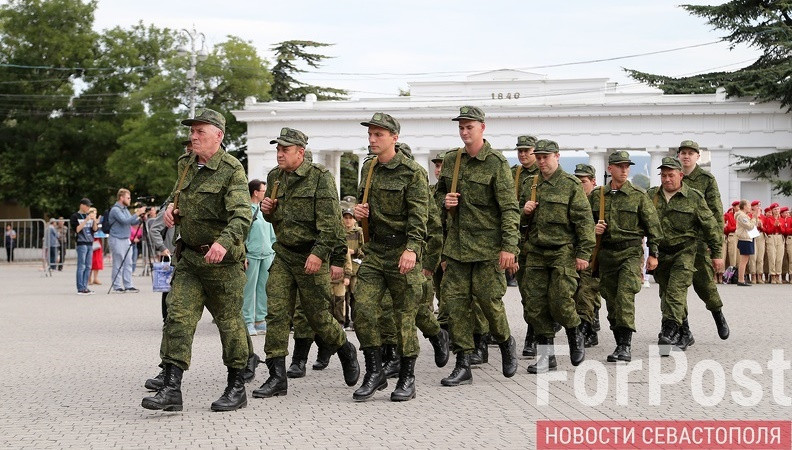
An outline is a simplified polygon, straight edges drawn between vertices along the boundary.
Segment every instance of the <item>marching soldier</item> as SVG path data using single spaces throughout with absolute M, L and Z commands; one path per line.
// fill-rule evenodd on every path
M 262 211 L 266 220 L 272 223 L 276 234 L 275 255 L 267 285 L 268 305 L 267 325 L 268 329 L 265 343 L 266 363 L 271 376 L 252 394 L 259 399 L 288 394 L 285 358 L 288 353 L 289 326 L 294 312 L 297 294 L 309 325 L 327 347 L 336 351 L 341 362 L 346 385 L 354 386 L 360 376 L 355 346 L 347 340 L 344 330 L 333 318 L 328 309 L 331 301 L 330 280 L 343 277 L 344 253 L 338 250 L 345 248 L 337 190 L 332 176 L 327 169 L 306 159 L 305 153 L 308 137 L 299 130 L 283 127 L 279 137 L 269 142 L 277 145 L 278 166 L 268 173 L 266 197 L 262 203 Z
M 569 345 L 571 363 L 577 367 L 585 358 L 584 336 L 579 327 L 581 320 L 577 313 L 573 297 L 578 285 L 578 272 L 587 269 L 595 243 L 592 213 L 579 179 L 565 172 L 559 165 L 559 149 L 556 142 L 549 140 L 539 140 L 534 151 L 541 176 L 522 195 L 520 202 L 523 206 L 523 221 L 528 227 L 525 249 L 527 267 L 522 281 L 528 288 L 528 314 L 535 331 L 538 345 L 542 346 L 537 362 L 527 368 L 529 373 L 540 373 L 555 369 L 557 364 L 553 349 L 555 331 L 553 325 L 555 321 L 565 327 Z
M 600 281 L 600 292 L 605 300 L 608 311 L 608 319 L 617 345 L 615 351 L 606 358 L 608 362 L 631 361 L 631 336 L 636 331 L 635 320 L 635 295 L 641 290 L 643 249 L 643 237 L 646 236 L 649 253 L 646 270 L 654 270 L 657 265 L 657 245 L 662 233 L 656 210 L 643 190 L 628 181 L 630 166 L 634 165 L 627 151 L 616 151 L 608 157 L 608 170 L 612 176 L 609 184 L 595 188 L 588 198 L 595 218 L 604 217 L 604 221 L 599 221 L 595 227 L 595 234 L 601 236 L 601 247 L 598 254 Z
M 598 337 L 597 333 L 600 329 L 599 318 L 599 310 L 601 306 L 600 293 L 600 281 L 599 276 L 593 276 L 591 264 L 586 270 L 579 271 L 579 283 L 574 296 L 577 312 L 581 319 L 581 326 L 585 339 L 584 343 L 586 348 L 598 345 Z M 596 186 L 596 171 L 593 166 L 586 164 L 577 164 L 574 174 L 581 182 L 584 192 L 588 198 Z M 597 213 L 595 213 L 595 221 L 597 218 Z
M 677 158 L 665 157 L 659 167 L 661 171 L 661 187 L 651 187 L 647 194 L 657 211 L 661 224 L 663 235 L 658 244 L 658 263 L 654 276 L 659 286 L 662 315 L 662 326 L 658 341 L 663 355 L 667 355 L 672 345 L 684 348 L 686 342 L 679 337 L 681 327 L 687 315 L 687 290 L 692 283 L 696 269 L 694 265 L 699 250 L 696 241 L 703 239 L 710 253 L 715 271 L 721 269 L 724 261 L 720 258 L 722 242 L 722 226 L 717 222 L 716 217 L 708 207 L 704 195 L 699 191 L 682 182 L 683 176 L 683 166 Z M 719 308 L 712 311 L 720 336 L 728 336 L 728 327 Z

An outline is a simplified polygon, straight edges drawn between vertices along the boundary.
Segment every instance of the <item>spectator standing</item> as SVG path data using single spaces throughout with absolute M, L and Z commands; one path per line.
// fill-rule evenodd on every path
M 266 291 L 266 286 L 269 275 L 269 268 L 274 257 L 274 251 L 272 247 L 275 241 L 275 235 L 272 225 L 263 218 L 260 205 L 265 196 L 266 188 L 266 183 L 258 179 L 254 179 L 248 183 L 251 204 L 252 224 L 246 242 L 247 255 L 245 263 L 247 280 L 243 293 L 243 304 L 242 311 L 249 336 L 266 333 L 267 298 Z
M 129 239 L 131 243 L 131 251 L 132 255 L 131 260 L 131 270 L 133 274 L 136 270 L 137 262 L 140 251 L 141 242 L 143 237 L 143 227 L 130 227 L 130 232 Z
M 57 266 L 60 243 L 58 237 L 58 232 L 56 226 L 55 219 L 51 218 L 49 222 L 48 231 L 49 260 L 49 270 L 55 270 Z
M 132 252 L 130 248 L 132 244 L 130 240 L 131 226 L 140 224 L 140 215 L 145 212 L 145 207 L 140 207 L 135 210 L 135 215 L 130 214 L 128 209 L 131 199 L 130 191 L 122 187 L 117 194 L 117 201 L 110 210 L 108 219 L 111 226 L 108 238 L 113 260 L 112 271 L 113 293 L 136 293 L 140 291 L 132 285 Z
M 57 267 L 57 271 L 62 271 L 65 259 L 68 240 L 67 239 L 68 228 L 66 226 L 64 218 L 60 215 L 56 224 L 60 246 L 59 247 L 59 261 Z
M 737 210 L 734 215 L 736 225 L 735 232 L 737 239 L 737 247 L 739 251 L 738 280 L 737 284 L 740 286 L 748 286 L 752 284 L 746 280 L 746 269 L 750 256 L 755 253 L 754 240 L 749 234 L 750 231 L 755 229 L 757 219 L 751 217 L 749 204 L 747 200 L 739 200 Z
M 94 235 L 94 240 L 92 246 L 93 251 L 92 254 L 92 265 L 89 283 L 91 285 L 102 285 L 98 278 L 98 272 L 103 269 L 103 246 L 102 246 L 100 233 L 104 234 L 100 231 Z M 88 210 L 96 214 L 97 210 L 93 207 Z M 101 217 L 96 221 L 101 222 Z
M 13 262 L 14 258 L 13 255 L 16 242 L 16 232 L 10 224 L 6 225 L 5 236 L 5 245 L 7 256 L 7 262 Z
M 99 223 L 95 212 L 89 212 L 92 205 L 91 199 L 83 198 L 80 202 L 79 210 L 70 216 L 70 227 L 76 234 L 76 245 L 77 261 L 76 282 L 78 295 L 89 295 L 95 293 L 87 288 L 92 265 L 92 261 L 91 254 L 93 242 L 93 235 L 98 229 Z

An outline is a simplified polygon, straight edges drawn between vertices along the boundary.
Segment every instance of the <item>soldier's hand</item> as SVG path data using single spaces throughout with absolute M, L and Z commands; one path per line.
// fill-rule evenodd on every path
M 444 203 L 445 208 L 449 210 L 457 206 L 458 206 L 459 202 L 460 193 L 447 193 L 444 200 L 443 205 Z
M 607 227 L 607 223 L 603 220 L 604 221 L 598 221 L 598 222 L 595 226 L 595 234 L 597 235 L 603 235 Z
M 204 257 L 205 261 L 208 263 L 213 264 L 221 262 L 224 258 L 227 252 L 227 251 L 223 246 L 216 242 L 212 244 L 209 250 Z
M 533 213 L 538 205 L 538 202 L 532 201 L 527 201 L 524 206 L 523 211 L 526 215 L 529 215 Z
M 655 270 L 658 264 L 658 262 L 657 258 L 653 256 L 649 256 L 647 259 L 646 263 L 646 267 L 647 271 L 651 271 Z
M 519 269 L 520 267 L 518 262 L 516 260 L 515 263 L 508 269 L 507 270 L 511 275 L 515 275 Z
M 274 210 L 276 205 L 277 205 L 277 199 L 272 199 L 268 197 L 266 197 L 262 200 L 261 205 L 261 210 L 263 214 L 269 214 Z
M 499 255 L 499 265 L 502 270 L 505 270 L 510 268 L 517 263 L 515 255 L 512 253 L 501 251 Z
M 406 274 L 415 267 L 417 258 L 415 252 L 407 250 L 404 250 L 400 258 L 399 263 L 400 274 Z
M 442 261 L 440 264 L 440 266 L 443 272 L 445 272 L 447 267 L 447 261 Z
M 330 270 L 331 280 L 333 281 L 337 281 L 343 278 L 344 276 L 344 272 L 343 267 L 335 266 L 331 265 Z M 321 265 L 321 261 L 320 259 L 320 263 Z
M 363 204 L 359 204 L 354 207 L 354 214 L 355 218 L 359 221 L 365 218 L 368 218 L 370 213 L 369 210 L 369 206 L 368 202 Z
M 317 256 L 311 253 L 306 260 L 304 267 L 305 273 L 309 275 L 318 273 L 320 269 L 322 264 L 322 260 Z
M 174 210 L 174 206 L 171 202 L 167 207 L 163 217 L 166 227 L 171 228 L 174 226 L 174 213 L 178 215 L 178 210 Z
M 719 273 L 724 271 L 724 260 L 719 258 L 720 259 L 712 259 L 712 265 L 716 273 Z
M 343 283 L 345 287 L 350 285 L 351 281 L 350 278 L 346 278 L 345 276 Z
M 424 268 L 422 271 L 423 275 L 428 278 L 432 278 L 433 277 L 433 273 L 431 270 Z
M 589 262 L 585 260 L 578 258 L 576 258 L 576 270 L 578 271 L 582 271 L 588 268 L 589 264 Z

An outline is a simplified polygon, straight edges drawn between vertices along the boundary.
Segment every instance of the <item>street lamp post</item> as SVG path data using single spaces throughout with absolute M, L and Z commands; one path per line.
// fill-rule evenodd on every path
M 181 31 L 190 39 L 190 46 L 189 50 L 186 46 L 181 46 L 178 51 L 179 56 L 185 56 L 189 54 L 190 58 L 190 67 L 186 74 L 190 84 L 190 117 L 195 117 L 195 100 L 197 88 L 196 81 L 196 66 L 199 61 L 205 61 L 208 57 L 205 47 L 205 34 L 197 32 L 194 26 L 192 30 L 182 29 Z M 200 49 L 196 48 L 200 37 Z

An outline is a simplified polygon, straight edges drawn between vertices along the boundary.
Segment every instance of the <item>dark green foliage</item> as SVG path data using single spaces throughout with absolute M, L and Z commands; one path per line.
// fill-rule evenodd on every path
M 344 99 L 347 94 L 346 90 L 309 85 L 294 78 L 293 74 L 306 72 L 298 67 L 296 62 L 301 61 L 311 67 L 318 68 L 323 60 L 328 59 L 325 55 L 307 52 L 305 48 L 318 48 L 331 46 L 331 44 L 299 40 L 292 40 L 274 44 L 273 49 L 276 55 L 276 63 L 272 70 L 273 80 L 271 90 L 271 96 L 273 100 L 282 101 L 303 101 L 306 94 L 312 93 L 316 95 L 318 100 L 337 100 Z

